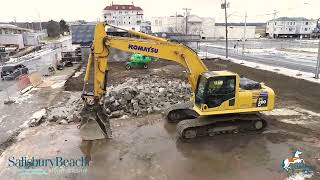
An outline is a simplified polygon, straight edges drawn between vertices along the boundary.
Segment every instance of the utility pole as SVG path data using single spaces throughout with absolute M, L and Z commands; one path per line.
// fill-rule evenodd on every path
M 319 40 L 318 53 L 317 62 L 316 71 L 315 78 L 318 79 L 319 79 L 320 64 L 320 38 Z
M 319 79 L 320 64 L 320 37 L 319 40 L 318 53 L 317 62 L 316 71 L 315 78 L 318 79 Z M 320 17 L 317 22 L 317 30 L 320 30 Z
M 278 12 L 279 11 L 274 10 L 273 15 L 273 20 L 272 24 L 273 22 L 272 34 L 272 38 L 274 38 L 275 24 L 275 19 Z
M 39 26 L 41 33 L 42 31 L 42 25 L 40 13 L 38 13 L 39 21 L 39 25 L 40 27 Z
M 242 43 L 242 59 L 244 56 L 245 43 L 246 37 L 246 32 L 247 18 L 247 12 L 245 12 L 245 16 L 244 29 Z
M 175 31 L 177 34 L 177 13 L 176 11 L 175 22 Z
M 188 34 L 188 11 L 191 11 L 191 9 L 187 8 L 183 8 L 184 11 L 185 9 L 185 17 L 186 15 L 185 19 L 186 21 L 185 28 L 185 34 Z
M 228 0 L 225 0 L 224 3 L 225 17 L 225 27 L 226 41 L 226 58 L 228 58 L 228 31 L 227 26 L 228 28 L 227 21 L 227 2 L 226 1 Z

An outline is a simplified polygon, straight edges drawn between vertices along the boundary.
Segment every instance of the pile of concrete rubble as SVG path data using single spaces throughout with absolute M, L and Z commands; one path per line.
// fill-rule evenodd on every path
M 53 106 L 43 109 L 40 110 L 34 113 L 30 119 L 29 119 L 27 126 L 32 127 L 37 126 L 43 122 L 55 122 L 61 124 L 67 124 L 73 122 L 80 122 L 81 118 L 80 113 L 82 109 L 83 105 L 83 103 L 80 97 L 80 93 L 70 93 L 70 95 L 66 100 L 66 101 L 58 103 Z
M 117 118 L 130 115 L 137 116 L 158 112 L 169 107 L 173 104 L 190 101 L 191 91 L 191 87 L 187 82 L 177 79 L 168 80 L 155 76 L 148 75 L 143 78 L 127 78 L 124 83 L 114 86 L 108 87 L 104 105 L 110 118 Z M 83 103 L 80 97 L 80 93 L 70 93 L 69 98 L 64 102 L 56 104 L 48 108 L 35 112 L 28 122 L 28 126 L 36 126 L 44 122 L 55 122 L 61 124 L 67 124 L 73 122 L 80 122 L 81 118 L 80 113 L 83 107 Z
M 189 84 L 184 81 L 177 79 L 172 79 L 170 80 L 161 78 L 157 76 L 151 75 L 147 75 L 146 77 L 137 79 L 127 78 L 125 82 L 121 84 L 114 87 L 109 87 L 105 100 L 105 104 L 106 110 L 109 115 L 114 118 L 120 117 L 125 114 L 133 115 L 140 116 L 138 115 L 148 114 L 161 111 L 163 109 L 167 108 L 171 105 L 176 103 L 190 101 L 191 93 L 191 88 Z

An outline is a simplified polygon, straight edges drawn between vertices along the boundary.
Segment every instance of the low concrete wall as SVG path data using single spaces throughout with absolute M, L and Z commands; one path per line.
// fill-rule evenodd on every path
M 35 33 L 24 33 L 23 36 L 24 45 L 29 46 L 39 45 L 39 35 Z

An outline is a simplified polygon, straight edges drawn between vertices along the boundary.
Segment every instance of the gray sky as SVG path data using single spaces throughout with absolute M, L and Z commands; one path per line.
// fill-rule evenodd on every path
M 13 21 L 15 17 L 17 21 L 37 21 L 41 18 L 42 21 L 46 21 L 52 19 L 57 20 L 64 19 L 68 21 L 83 19 L 81 20 L 96 21 L 101 15 L 102 9 L 107 5 L 111 4 L 112 0 L 1 0 L 0 17 L 0 22 L 4 22 Z M 229 0 L 230 3 L 229 14 L 232 14 L 229 21 L 234 22 L 242 22 L 244 18 L 245 10 L 248 14 L 248 22 L 263 22 L 272 18 L 272 15 L 265 15 L 270 14 L 275 10 L 279 11 L 278 16 L 293 16 L 297 17 L 301 16 L 309 18 L 320 18 L 320 0 Z M 140 6 L 144 11 L 144 15 L 145 19 L 155 16 L 168 16 L 173 15 L 177 12 L 183 14 L 182 7 L 192 8 L 191 14 L 207 17 L 212 17 L 216 18 L 216 22 L 224 22 L 224 11 L 220 8 L 221 0 L 138 0 L 113 0 L 114 4 L 129 4 L 133 1 L 135 5 Z

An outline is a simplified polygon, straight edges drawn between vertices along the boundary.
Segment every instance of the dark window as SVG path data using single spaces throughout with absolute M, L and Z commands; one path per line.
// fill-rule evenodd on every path
M 207 86 L 208 86 L 207 90 L 206 99 L 207 102 L 205 103 L 207 104 L 209 108 L 217 107 L 221 105 L 224 102 L 231 99 L 235 98 L 235 85 L 236 77 L 234 76 L 228 76 L 224 77 L 219 77 L 211 78 L 208 83 Z
M 204 102 L 205 89 L 207 81 L 207 79 L 205 77 L 201 76 L 198 81 L 198 82 L 195 95 L 195 100 L 196 104 L 200 105 L 201 104 Z

